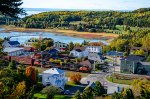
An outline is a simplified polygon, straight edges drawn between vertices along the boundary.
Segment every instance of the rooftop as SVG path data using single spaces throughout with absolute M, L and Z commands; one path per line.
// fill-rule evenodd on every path
M 139 62 L 143 65 L 150 66 L 150 62 Z
M 4 48 L 3 52 L 7 52 L 8 53 L 17 51 L 22 50 L 24 50 L 24 48 L 14 47 L 6 47 L 8 48 Z
M 134 61 L 139 60 L 140 61 L 145 59 L 145 57 L 144 56 L 136 55 L 130 55 L 126 57 L 121 59 L 121 60 L 125 60 Z
M 66 71 L 56 68 L 52 68 L 50 69 L 49 69 L 43 72 L 43 73 L 54 74 L 61 74 L 65 72 Z
M 78 51 L 79 52 L 86 50 L 85 49 L 85 47 L 81 47 L 77 46 L 73 48 L 75 49 L 74 50 Z
M 114 51 L 110 51 L 106 53 L 108 54 L 106 55 L 111 56 L 123 56 L 123 52 Z
M 7 42 L 11 45 L 19 45 L 21 44 L 17 41 L 9 41 Z

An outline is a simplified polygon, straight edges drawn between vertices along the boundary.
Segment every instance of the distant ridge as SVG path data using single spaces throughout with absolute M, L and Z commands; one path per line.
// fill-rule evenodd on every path
M 27 11 L 82 11 L 80 10 L 85 11 L 113 11 L 126 12 L 130 12 L 135 10 L 117 10 L 103 9 L 66 9 L 52 8 L 23 8 Z

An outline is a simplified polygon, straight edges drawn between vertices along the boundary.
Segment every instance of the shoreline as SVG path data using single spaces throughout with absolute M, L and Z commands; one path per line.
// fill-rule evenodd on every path
M 54 33 L 58 34 L 56 33 L 61 34 L 67 36 L 78 37 L 88 39 L 94 39 L 105 40 L 109 42 L 115 38 L 116 38 L 120 35 L 116 34 L 110 33 L 103 33 L 105 32 L 99 33 L 84 32 L 81 32 L 70 30 L 53 29 L 42 29 L 28 28 L 24 28 L 12 26 L 0 26 L 0 28 L 4 28 L 6 30 L 1 30 L 1 32 L 8 32 L 8 33 L 13 31 L 14 32 L 24 32 L 28 33 L 33 32 L 47 32 Z

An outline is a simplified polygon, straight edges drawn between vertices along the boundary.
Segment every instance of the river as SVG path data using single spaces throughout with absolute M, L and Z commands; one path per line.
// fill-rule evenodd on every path
M 31 38 L 40 38 L 40 34 L 42 38 L 51 38 L 55 41 L 59 41 L 65 43 L 73 42 L 74 43 L 82 43 L 84 40 L 92 42 L 103 42 L 104 44 L 108 44 L 105 40 L 93 39 L 88 39 L 77 37 L 66 36 L 61 34 L 56 33 L 42 32 L 32 32 L 28 33 L 22 32 L 8 32 L 10 33 L 2 32 L 1 34 L 1 31 L 5 29 L 1 28 L 0 29 L 0 38 L 4 39 L 6 37 L 11 37 L 10 41 L 11 40 L 13 40 L 18 41 L 22 44 L 26 41 Z

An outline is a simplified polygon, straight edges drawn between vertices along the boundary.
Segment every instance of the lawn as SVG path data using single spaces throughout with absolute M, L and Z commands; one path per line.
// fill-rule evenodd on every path
M 35 98 L 40 99 L 46 99 L 46 95 L 44 94 L 39 93 L 35 93 L 34 96 Z M 57 95 L 53 98 L 56 99 L 71 99 L 71 97 L 64 95 Z
M 127 80 L 117 79 L 114 77 L 112 77 L 106 76 L 106 79 L 111 82 L 121 84 L 131 85 L 133 81 L 134 80 Z
M 46 70 L 50 68 L 47 68 L 35 67 L 39 72 L 40 73 L 41 73 Z M 70 77 L 70 74 L 74 73 L 78 73 L 73 71 L 67 71 L 66 69 L 66 77 Z M 87 73 L 84 73 L 78 72 L 81 74 L 82 78 L 85 77 L 86 77 L 90 74 Z

